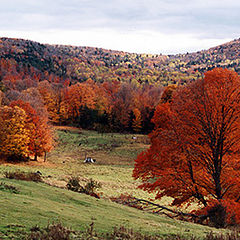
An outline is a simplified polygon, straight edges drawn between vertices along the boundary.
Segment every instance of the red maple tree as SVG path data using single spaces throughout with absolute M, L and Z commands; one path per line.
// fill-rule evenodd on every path
M 151 144 L 150 148 L 140 154 L 136 160 L 135 167 L 133 174 L 134 178 L 142 180 L 141 188 L 151 192 L 156 192 L 156 198 L 160 198 L 164 196 L 170 196 L 174 198 L 172 204 L 178 206 L 196 201 L 201 204 L 203 208 L 207 209 L 214 202 L 214 206 L 223 202 L 228 202 L 233 201 L 238 204 L 240 197 L 240 129 L 240 80 L 238 74 L 232 71 L 220 68 L 217 68 L 206 73 L 204 79 L 200 79 L 187 86 L 180 87 L 173 93 L 171 102 L 162 103 L 157 108 L 153 120 L 155 127 L 154 131 L 150 134 Z M 235 214 L 235 218 L 239 223 L 240 217 Z

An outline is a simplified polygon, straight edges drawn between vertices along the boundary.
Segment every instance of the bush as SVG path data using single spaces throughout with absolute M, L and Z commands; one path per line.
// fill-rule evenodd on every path
M 65 227 L 60 223 L 48 225 L 46 228 L 42 229 L 36 226 L 31 229 L 31 233 L 27 235 L 24 239 L 31 240 L 68 240 L 72 239 L 85 240 L 94 240 L 92 239 L 99 240 L 174 240 L 198 240 L 203 239 L 196 237 L 192 236 L 186 237 L 179 235 L 160 236 L 156 235 L 151 235 L 135 231 L 131 229 L 124 226 L 116 227 L 110 232 L 104 233 L 100 233 L 96 232 L 94 226 L 94 221 L 85 230 L 81 231 L 74 231 Z M 235 231 L 228 234 L 215 235 L 211 232 L 205 236 L 204 240 L 239 240 L 239 232 Z
M 158 240 L 161 239 L 157 236 L 153 236 L 145 234 L 138 232 L 136 232 L 131 229 L 127 228 L 123 226 L 119 227 L 115 227 L 112 233 L 107 233 L 105 237 L 105 239 L 114 240 L 122 239 L 123 240 Z M 176 237 L 175 239 L 177 239 Z
M 27 235 L 26 239 L 29 240 L 68 240 L 72 239 L 85 240 L 90 240 L 94 239 L 99 240 L 153 240 L 162 239 L 156 236 L 152 236 L 133 231 L 133 230 L 122 226 L 120 227 L 115 227 L 112 232 L 106 233 L 97 233 L 94 229 L 94 223 L 92 222 L 86 230 L 82 231 L 74 231 L 69 229 L 65 227 L 61 224 L 60 223 L 56 224 L 52 224 L 43 229 L 41 229 L 37 226 L 36 226 L 31 229 L 31 233 Z M 175 238 L 180 240 L 182 238 Z M 169 240 L 171 239 L 173 238 L 169 238 Z
M 127 205 L 127 206 L 136 208 L 140 210 L 143 210 L 144 208 L 141 204 L 136 201 L 136 198 L 130 195 L 124 194 L 119 195 L 121 196 L 115 197 L 111 197 L 110 200 L 119 204 Z
M 15 162 L 13 163 L 21 162 L 25 162 L 29 161 L 29 157 L 26 157 L 22 155 L 9 155 L 8 157 L 7 155 L 6 161 L 9 162 Z
M 30 181 L 38 182 L 42 182 L 42 178 L 40 174 L 39 173 L 31 172 L 25 172 L 17 170 L 18 171 L 10 172 L 5 172 L 4 174 L 6 178 L 19 180 Z
M 69 229 L 65 227 L 60 223 L 56 223 L 58 224 L 53 224 L 49 225 L 44 229 L 42 230 L 38 227 L 37 226 L 31 229 L 31 233 L 28 235 L 26 239 L 29 240 L 71 240 L 70 235 L 72 231 Z
M 82 187 L 79 183 L 79 178 L 77 177 L 73 177 L 70 179 L 69 180 L 67 184 L 67 189 L 75 192 L 79 192 L 79 191 Z
M 237 231 L 232 232 L 227 234 L 212 235 L 214 234 L 212 233 L 207 234 L 206 239 L 207 240 L 239 240 L 240 238 L 240 233 Z
M 2 182 L 0 184 L 0 191 L 8 191 L 12 193 L 17 194 L 21 192 L 14 186 L 6 184 Z
M 207 214 L 211 223 L 212 223 L 214 227 L 218 228 L 222 228 L 226 226 L 226 222 L 227 216 L 226 207 L 221 204 L 216 204 L 207 211 Z
M 230 199 L 223 199 L 219 200 L 210 200 L 208 206 L 201 208 L 202 209 L 192 211 L 192 213 L 199 216 L 199 220 L 198 223 L 205 224 L 216 228 L 233 227 L 240 226 L 240 203 Z
M 68 181 L 67 185 L 67 189 L 73 191 L 86 194 L 97 198 L 100 198 L 98 194 L 94 191 L 102 186 L 101 185 L 99 182 L 98 182 L 92 179 L 89 179 L 87 183 L 83 187 L 79 182 L 79 178 L 77 177 L 73 177 Z

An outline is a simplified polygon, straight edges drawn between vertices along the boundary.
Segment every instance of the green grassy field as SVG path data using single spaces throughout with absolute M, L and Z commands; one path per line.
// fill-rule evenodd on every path
M 118 134 L 99 134 L 93 131 L 80 131 L 74 129 L 71 131 L 57 131 L 57 140 L 58 144 L 54 150 L 48 155 L 47 162 L 36 162 L 32 161 L 28 163 L 24 163 L 15 165 L 6 164 L 1 166 L 0 170 L 0 174 L 9 169 L 37 170 L 42 171 L 44 179 L 49 184 L 61 187 L 65 187 L 68 180 L 71 176 L 78 176 L 83 183 L 91 178 L 103 184 L 100 190 L 102 197 L 108 198 L 114 196 L 118 196 L 121 194 L 130 194 L 140 198 L 146 198 L 146 192 L 145 192 L 136 188 L 140 183 L 132 178 L 132 172 L 134 165 L 134 160 L 138 154 L 149 146 L 147 140 L 146 136 L 137 135 L 137 140 L 132 140 L 132 135 Z M 85 154 L 96 159 L 97 160 L 96 164 L 83 164 Z M 153 199 L 153 194 L 148 196 Z M 78 146 L 80 142 L 82 146 Z
M 100 232 L 109 231 L 115 226 L 124 225 L 138 231 L 154 234 L 158 234 L 162 236 L 180 234 L 184 236 L 188 236 L 192 235 L 200 237 L 204 237 L 207 232 L 212 231 L 217 232 L 216 230 L 196 224 L 178 221 L 164 217 L 141 211 L 114 203 L 107 200 L 101 200 L 82 194 L 50 186 L 46 184 L 5 179 L 0 179 L 0 181 L 13 186 L 19 190 L 18 194 L 11 193 L 10 191 L 0 191 L 1 195 L 0 202 L 1 207 L 0 220 L 0 239 L 17 239 L 21 237 L 17 231 L 29 231 L 32 226 L 46 226 L 48 222 L 59 221 L 66 226 L 76 230 L 82 230 L 92 222 L 95 223 L 96 230 Z
M 92 221 L 95 222 L 96 230 L 102 232 L 111 230 L 115 226 L 125 225 L 137 231 L 141 231 L 153 234 L 159 234 L 162 236 L 180 234 L 184 236 L 188 236 L 192 235 L 203 238 L 207 232 L 212 231 L 217 232 L 217 230 L 207 227 L 190 223 L 179 221 L 145 212 L 117 204 L 110 201 L 108 197 L 117 196 L 123 193 L 146 199 L 154 197 L 137 188 L 139 182 L 133 180 L 131 176 L 134 165 L 134 160 L 137 154 L 148 147 L 148 142 L 145 136 L 138 135 L 136 140 L 132 140 L 132 135 L 114 134 L 104 134 L 102 135 L 92 131 L 81 131 L 74 129 L 68 131 L 58 130 L 57 133 L 58 144 L 54 150 L 48 156 L 47 162 L 42 162 L 42 158 L 37 162 L 31 161 L 27 163 L 15 164 L 8 164 L 4 163 L 0 165 L 0 181 L 14 186 L 19 189 L 20 193 L 16 194 L 0 188 L 0 203 L 1 207 L 0 218 L 0 239 L 17 239 L 16 232 L 20 230 L 27 231 L 35 225 L 46 226 L 48 222 L 61 221 L 64 225 L 76 230 L 82 229 L 89 225 Z M 64 189 L 68 180 L 72 176 L 78 176 L 82 184 L 91 178 L 101 183 L 103 187 L 97 191 L 103 198 L 99 200 L 86 195 L 72 192 Z M 12 171 L 17 169 L 27 171 L 41 171 L 43 175 L 44 183 L 38 183 L 4 179 L 4 171 Z M 85 153 L 97 160 L 96 164 L 83 164 Z M 172 199 L 164 198 L 160 203 L 166 205 L 170 203 Z

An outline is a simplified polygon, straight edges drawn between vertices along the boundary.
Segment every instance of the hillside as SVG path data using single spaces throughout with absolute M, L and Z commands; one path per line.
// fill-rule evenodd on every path
M 202 73 L 215 67 L 225 67 L 240 72 L 240 40 L 238 39 L 222 45 L 207 50 L 191 53 L 172 55 L 164 55 L 138 54 L 115 51 L 98 48 L 57 45 L 42 44 L 32 41 L 20 39 L 0 38 L 0 58 L 11 60 L 13 65 L 16 62 L 18 71 L 33 71 L 33 68 L 44 79 L 46 72 L 59 78 L 63 81 L 67 79 L 72 83 L 85 81 L 90 78 L 97 82 L 111 81 L 116 80 L 126 82 L 145 83 L 162 85 L 164 86 L 173 83 L 178 83 L 183 84 L 193 80 L 202 75 Z
M 181 234 L 185 237 L 193 235 L 202 238 L 207 233 L 211 231 L 216 233 L 221 231 L 209 227 L 173 220 L 168 218 L 147 213 L 104 200 L 99 200 L 89 196 L 72 192 L 64 189 L 55 188 L 42 183 L 37 183 L 4 179 L 0 177 L 0 181 L 17 188 L 19 193 L 15 194 L 7 190 L 1 189 L 1 197 L 0 202 L 1 206 L 0 225 L 0 239 L 21 239 L 25 232 L 29 232 L 31 228 L 35 226 L 42 227 L 46 226 L 50 222 L 60 222 L 65 226 L 77 231 L 85 229 L 93 222 L 97 231 L 102 232 L 111 231 L 116 226 L 126 226 L 135 230 L 164 237 L 165 236 L 173 236 L 177 234 Z

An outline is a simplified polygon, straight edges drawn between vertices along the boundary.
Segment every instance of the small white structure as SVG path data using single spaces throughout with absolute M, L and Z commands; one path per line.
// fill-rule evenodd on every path
M 90 157 L 86 157 L 84 161 L 84 163 L 95 163 L 96 161 L 96 160 Z

